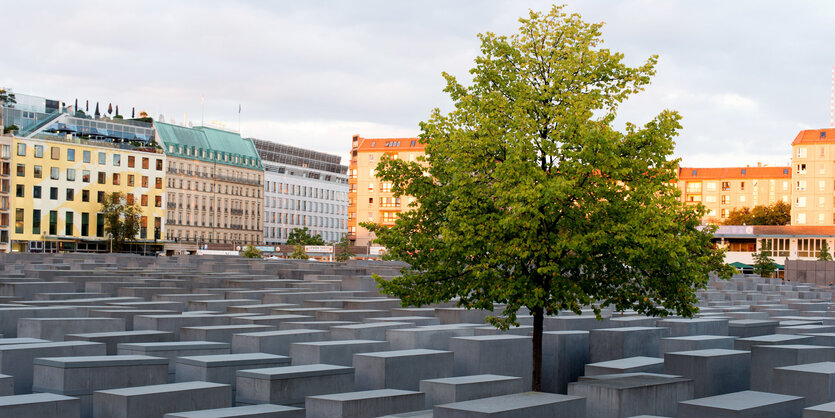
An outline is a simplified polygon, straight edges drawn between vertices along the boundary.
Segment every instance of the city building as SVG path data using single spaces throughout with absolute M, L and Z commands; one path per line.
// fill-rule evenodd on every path
M 376 167 L 383 155 L 407 161 L 414 161 L 424 154 L 425 147 L 418 138 L 363 138 L 355 134 L 352 139 L 351 159 L 349 167 L 348 238 L 357 246 L 366 246 L 372 243 L 374 235 L 358 224 L 362 222 L 373 222 L 392 226 L 399 213 L 408 209 L 408 205 L 414 201 L 412 197 L 394 197 L 391 191 L 391 183 L 379 181 L 376 175 Z
M 0 252 L 10 252 L 10 212 L 11 204 L 10 200 L 12 155 L 12 137 L 9 135 L 4 135 L 0 134 Z
M 683 167 L 678 170 L 678 187 L 682 193 L 681 197 L 684 202 L 691 204 L 701 203 L 708 210 L 702 220 L 703 223 L 722 223 L 734 209 L 749 208 L 760 205 L 769 205 L 779 201 L 790 203 L 792 195 L 792 176 L 790 167 L 779 166 L 723 167 L 719 168 L 691 167 Z
M 115 120 L 92 120 L 59 111 L 37 124 L 21 130 L 21 135 L 12 138 L 10 167 L 13 171 L 10 187 L 11 213 L 13 224 L 11 232 L 11 249 L 18 252 L 63 251 L 101 252 L 109 249 L 103 216 L 99 211 L 106 194 L 119 193 L 130 203 L 136 203 L 141 209 L 141 229 L 128 251 L 156 251 L 162 248 L 160 240 L 164 233 L 165 166 L 166 156 L 154 143 L 152 125 L 143 122 Z
M 338 242 L 347 232 L 348 183 L 347 166 L 340 165 L 341 157 L 320 152 L 257 139 L 252 139 L 264 167 L 264 240 L 268 245 L 285 244 L 292 229 L 307 227 L 311 233 L 319 236 L 326 242 Z
M 835 225 L 835 158 L 835 129 L 827 129 L 805 130 L 800 131 L 792 143 L 792 184 L 793 194 L 791 224 L 796 225 L 807 225 L 828 226 Z
M 212 244 L 227 244 L 238 247 L 250 244 L 258 245 L 263 242 L 262 226 L 263 182 L 264 172 L 260 157 L 251 139 L 242 138 L 238 133 L 207 127 L 187 127 L 159 122 L 155 122 L 155 136 L 168 157 L 166 174 L 167 198 L 167 229 L 165 237 L 174 243 L 166 245 L 166 249 L 178 252 L 194 252 L 201 246 Z

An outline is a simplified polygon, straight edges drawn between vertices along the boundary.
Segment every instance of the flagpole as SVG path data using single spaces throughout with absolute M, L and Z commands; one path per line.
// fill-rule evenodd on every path
M 239 135 L 241 132 L 241 106 L 239 103 L 238 121 L 238 129 Z
M 205 95 L 203 94 L 201 94 L 201 126 L 204 126 L 204 122 L 205 104 Z

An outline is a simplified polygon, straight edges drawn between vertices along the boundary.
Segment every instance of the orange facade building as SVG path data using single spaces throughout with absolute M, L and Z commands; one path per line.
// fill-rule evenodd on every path
M 386 155 L 406 161 L 416 161 L 418 157 L 424 154 L 424 146 L 418 138 L 363 138 L 355 134 L 352 139 L 351 159 L 349 167 L 348 237 L 354 245 L 363 246 L 370 245 L 375 236 L 358 224 L 362 222 L 371 222 L 392 225 L 400 212 L 408 210 L 408 206 L 412 201 L 411 197 L 394 197 L 391 191 L 391 184 L 376 178 L 376 168 L 382 156 Z
M 711 168 L 683 167 L 679 169 L 678 186 L 682 194 L 680 199 L 689 204 L 703 204 L 708 211 L 702 220 L 703 223 L 722 223 L 734 209 L 749 208 L 760 205 L 769 205 L 779 201 L 790 202 L 792 197 L 792 173 L 790 167 L 780 166 L 733 167 Z

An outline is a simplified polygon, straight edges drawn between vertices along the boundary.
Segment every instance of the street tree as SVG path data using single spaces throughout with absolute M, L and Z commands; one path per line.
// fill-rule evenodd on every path
M 712 228 L 698 228 L 704 207 L 684 205 L 674 185 L 679 161 L 671 159 L 681 116 L 666 110 L 641 127 L 628 123 L 623 133 L 611 127 L 619 104 L 649 83 L 656 61 L 654 56 L 635 68 L 624 64 L 623 55 L 601 48 L 601 24 L 584 22 L 577 14 L 566 14 L 559 5 L 544 13 L 533 12 L 521 20 L 519 32 L 509 36 L 480 34 L 481 51 L 471 72 L 473 83 L 467 86 L 445 73 L 446 89 L 455 107 L 446 115 L 436 108 L 420 130 L 426 153 L 418 162 L 383 157 L 377 167 L 377 177 L 390 183 L 396 196 L 412 196 L 416 199 L 391 227 L 364 222 L 387 249 L 387 257 L 408 263 L 394 279 L 376 278 L 382 291 L 400 298 L 403 304 L 419 306 L 455 299 L 459 307 L 493 310 L 495 303 L 505 307 L 487 320 L 503 329 L 518 325 L 517 311 L 533 315 L 532 390 L 541 390 L 543 317 L 591 307 L 599 319 L 604 306 L 656 316 L 673 314 L 689 317 L 698 311 L 696 290 L 706 286 L 710 271 L 728 278 L 733 270 L 723 262 L 723 252 L 711 244 Z
M 750 209 L 746 207 L 732 210 L 723 223 L 726 225 L 789 225 L 791 217 L 791 205 L 781 200 L 770 205 L 758 205 Z
M 356 255 L 351 251 L 350 241 L 347 236 L 343 236 L 343 238 L 334 246 L 335 260 L 341 262 L 347 261 Z
M 302 228 L 295 228 L 290 232 L 288 236 L 287 245 L 294 245 L 298 244 L 307 245 L 325 245 L 324 240 L 320 236 L 311 234 L 307 226 Z
M 754 261 L 753 268 L 753 272 L 760 275 L 762 277 L 770 277 L 776 270 L 776 266 L 773 259 L 770 257 L 771 253 L 771 245 L 769 240 L 762 239 L 761 244 L 761 251 L 753 255 Z
M 141 209 L 136 203 L 129 204 L 126 200 L 120 193 L 115 192 L 113 193 L 105 194 L 99 212 L 103 214 L 105 225 L 105 232 L 111 236 L 112 251 L 121 251 L 127 241 L 135 239 L 140 230 Z
M 247 245 L 241 253 L 242 256 L 246 258 L 259 258 L 259 259 L 263 257 L 262 251 L 252 245 Z
M 295 245 L 294 246 L 294 251 L 290 254 L 289 258 L 294 259 L 301 259 L 306 260 L 310 258 L 308 254 L 306 252 L 304 246 L 305 245 L 300 243 Z
M 820 250 L 818 254 L 818 260 L 823 261 L 832 261 L 833 259 L 827 240 L 823 240 L 823 242 Z

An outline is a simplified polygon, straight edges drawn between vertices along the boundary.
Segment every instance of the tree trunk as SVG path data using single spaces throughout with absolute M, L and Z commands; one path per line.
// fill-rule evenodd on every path
M 530 309 L 533 316 L 533 330 L 532 353 L 532 391 L 541 392 L 542 372 L 542 343 L 543 329 L 544 311 L 542 307 Z

